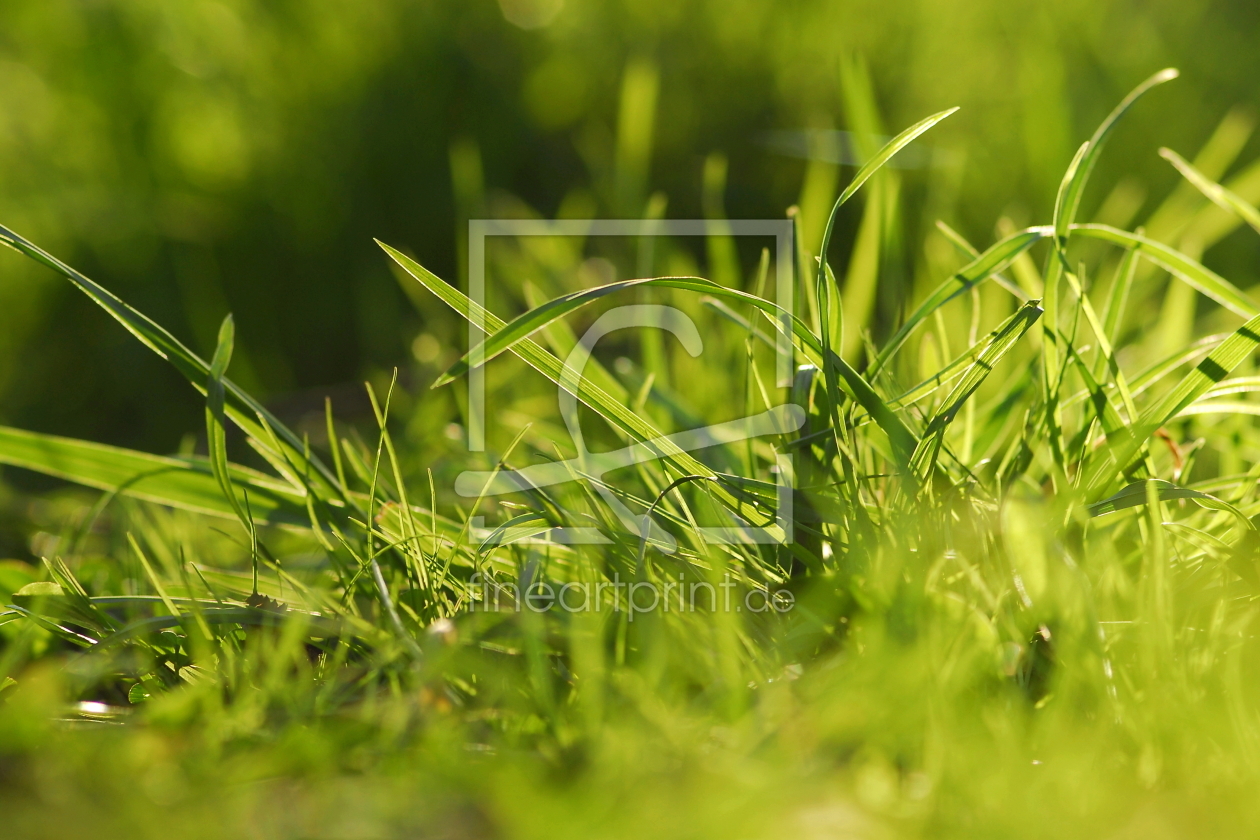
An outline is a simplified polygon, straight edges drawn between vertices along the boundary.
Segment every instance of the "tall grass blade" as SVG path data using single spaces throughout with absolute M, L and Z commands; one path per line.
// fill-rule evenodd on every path
M 0 427 L 0 462 L 98 489 L 201 514 L 227 518 L 237 518 L 236 510 L 229 503 L 209 462 L 202 459 L 176 459 L 95 443 L 4 427 Z M 302 499 L 287 483 L 235 464 L 228 464 L 228 470 L 233 485 L 238 491 L 248 487 L 256 522 L 305 528 L 309 525 Z
M 475 302 L 407 256 L 387 245 L 378 241 L 383 250 L 404 270 L 466 319 L 478 317 L 492 336 L 508 325 L 504 321 Z M 590 382 L 583 381 L 577 384 L 575 397 L 596 411 L 612 425 L 642 441 L 664 438 L 662 434 L 643 418 Z M 544 319 L 535 327 L 514 330 L 517 335 L 515 343 L 507 343 L 499 352 L 508 349 L 557 385 L 565 381 L 562 362 L 527 336 L 536 329 L 546 325 Z M 662 441 L 660 455 L 683 475 L 702 475 L 716 478 L 717 474 L 692 456 L 666 441 Z M 725 506 L 743 516 L 751 516 L 756 525 L 766 525 L 765 514 L 752 512 L 724 487 L 719 485 L 713 491 Z M 718 296 L 735 292 L 708 281 L 698 283 L 693 279 L 693 288 Z M 611 285 L 623 288 L 655 282 L 646 279 Z M 754 296 L 738 293 L 739 300 L 760 301 Z M 561 306 L 553 310 L 557 318 L 567 310 Z M 573 302 L 573 296 L 565 296 L 562 300 Z M 579 300 L 572 308 L 582 305 Z
M 1133 437 L 1114 446 L 1109 445 L 1098 463 L 1092 468 L 1089 479 L 1085 484 L 1087 495 L 1095 497 L 1108 487 L 1119 472 L 1126 468 L 1138 449 L 1150 435 L 1206 393 L 1215 385 L 1225 380 L 1233 369 L 1260 347 L 1260 316 L 1255 316 L 1223 341 L 1164 397 L 1146 409 L 1131 426 Z
M 641 286 L 683 289 L 751 306 L 762 312 L 780 330 L 787 319 L 793 335 L 818 364 L 827 355 L 841 376 L 843 389 L 866 410 L 889 437 L 902 465 L 906 465 L 918 439 L 893 412 L 864 378 L 833 351 L 829 353 L 820 339 L 800 319 L 768 300 L 697 277 L 666 277 L 622 281 L 565 295 L 523 314 L 507 324 L 487 312 L 486 323 L 492 331 L 483 342 L 485 361 L 510 349 L 558 383 L 559 362 L 538 347 L 538 352 L 553 360 L 557 371 L 554 378 L 527 357 L 531 343 L 528 337 L 558 319 L 604 296 L 627 289 Z M 420 279 L 419 271 L 433 279 L 429 281 L 443 288 L 434 291 L 458 310 L 467 298 L 413 261 L 408 260 L 414 268 L 400 262 L 404 269 Z M 440 380 L 446 382 L 467 371 L 475 351 L 471 351 Z M 386 246 L 382 245 L 394 259 L 409 259 Z M 705 475 L 709 473 L 694 471 L 688 474 Z
M 869 376 L 873 379 L 917 328 L 940 307 L 984 280 L 1000 273 L 1018 257 L 1042 239 L 1051 235 L 1054 230 L 1047 226 L 1029 228 L 1009 235 L 993 245 L 937 287 L 915 310 L 884 346 L 872 366 Z
M 1239 315 L 1249 318 L 1260 313 L 1260 307 L 1232 283 L 1204 266 L 1173 248 L 1142 235 L 1123 231 L 1103 224 L 1078 224 L 1072 226 L 1071 234 L 1110 242 L 1134 250 L 1218 303 Z
M 19 235 L 0 225 L 0 242 L 64 276 L 135 336 L 139 341 L 169 362 L 198 390 L 204 394 L 211 367 L 161 326 L 128 305 L 114 294 Z M 223 382 L 225 395 L 224 412 L 251 438 L 251 444 L 283 475 L 288 473 L 286 454 L 295 462 L 306 460 L 301 439 L 241 388 L 225 378 Z M 312 480 L 330 500 L 336 499 L 352 507 L 347 495 L 331 472 L 314 456 L 308 460 L 314 470 Z M 266 443 L 266 436 L 256 418 L 263 415 L 282 441 L 287 453 L 272 452 Z
M 1072 176 L 1056 202 L 1055 215 L 1056 236 L 1062 245 L 1075 219 L 1084 189 L 1093 170 L 1103 146 L 1118 122 L 1141 97 L 1153 88 L 1178 77 L 1180 72 L 1173 68 L 1167 68 L 1154 74 L 1134 89 L 1108 116 L 1099 126 L 1085 146 L 1072 167 Z
M 934 466 L 949 426 L 967 401 L 991 373 L 996 365 L 1037 320 L 1043 314 L 1038 302 L 1033 301 L 1026 304 L 993 333 L 987 346 L 954 387 L 940 408 L 931 419 L 910 461 L 910 467 L 921 479 L 926 480 Z
M 1161 148 L 1159 152 L 1162 157 L 1167 160 L 1196 188 L 1215 204 L 1225 210 L 1236 214 L 1250 225 L 1255 231 L 1260 232 L 1260 211 L 1235 193 L 1214 182 L 1201 173 L 1198 169 L 1175 152 L 1167 148 Z

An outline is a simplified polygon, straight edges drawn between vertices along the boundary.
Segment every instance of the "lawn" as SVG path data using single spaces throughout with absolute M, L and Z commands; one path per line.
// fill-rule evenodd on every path
M 1254 618 L 1260 581 L 1255 352 L 1260 340 L 1260 303 L 1199 261 L 1204 250 L 1235 231 L 1260 233 L 1255 166 L 1224 180 L 1243 144 L 1217 138 L 1196 154 L 1159 149 L 1178 185 L 1143 218 L 1080 214 L 1111 132 L 1135 110 L 1158 110 L 1177 73 L 1164 70 L 1134 90 L 1079 148 L 1039 226 L 998 219 L 993 241 L 972 243 L 942 223 L 921 249 L 898 236 L 897 217 L 917 211 L 892 164 L 967 112 L 928 115 L 868 154 L 826 216 L 790 209 L 791 252 L 735 236 L 720 203 L 724 163 L 706 164 L 708 235 L 700 237 L 505 236 L 485 247 L 487 294 L 478 301 L 386 241 L 378 257 L 431 324 L 412 347 L 428 378 L 375 377 L 363 391 L 374 424 L 341 419 L 334 399 L 290 425 L 233 380 L 234 320 L 224 319 L 208 361 L 127 302 L 18 233 L 0 229 L 4 242 L 99 305 L 97 316 L 169 364 L 204 401 L 204 422 L 173 457 L 0 427 L 0 462 L 63 482 L 24 503 L 39 561 L 0 564 L 0 821 L 5 836 L 368 838 L 455 837 L 1254 837 L 1260 748 Z M 887 252 L 926 254 L 893 325 L 876 322 Z M 778 276 L 789 277 L 794 312 L 780 307 Z M 485 426 L 477 416 L 470 375 L 485 392 Z M 483 326 L 485 339 L 465 346 L 465 319 Z M 686 433 L 709 423 L 705 447 Z

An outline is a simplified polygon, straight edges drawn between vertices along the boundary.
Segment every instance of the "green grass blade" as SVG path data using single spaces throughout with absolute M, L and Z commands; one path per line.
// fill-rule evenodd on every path
M 1145 440 L 1158 429 L 1206 393 L 1215 385 L 1224 381 L 1232 370 L 1260 347 L 1260 316 L 1255 316 L 1225 339 L 1163 398 L 1147 408 L 1131 426 L 1133 433 L 1130 439 L 1108 448 L 1092 470 L 1086 485 L 1088 495 L 1094 496 L 1102 491 L 1112 482 L 1119 470 L 1125 467 Z
M 485 362 L 490 361 L 564 316 L 585 305 L 605 296 L 643 285 L 665 285 L 664 280 L 690 281 L 706 286 L 711 282 L 698 277 L 677 277 L 627 280 L 566 294 L 535 307 L 488 335 L 479 346 L 473 348 L 432 383 L 431 388 L 441 387 L 466 374 L 472 367 L 472 360 L 475 356 Z M 395 252 L 391 249 L 386 249 L 393 257 Z
M 892 139 L 858 170 L 853 179 L 837 199 L 830 214 L 824 233 L 820 253 L 819 266 L 817 270 L 817 282 L 820 286 L 825 280 L 824 267 L 838 212 L 866 181 L 887 163 L 891 158 L 925 132 L 958 110 L 954 107 L 930 116 L 909 127 Z
M 111 292 L 14 232 L 0 225 L 0 242 L 13 248 L 29 258 L 64 276 L 108 313 L 142 343 L 174 366 L 197 389 L 204 394 L 211 367 L 161 326 L 127 304 Z M 301 439 L 290 430 L 241 388 L 225 378 L 223 382 L 225 394 L 225 414 L 250 436 L 252 443 L 284 475 L 287 471 L 283 454 L 270 452 L 265 434 L 255 418 L 261 414 L 278 434 L 293 461 L 305 460 Z M 349 505 L 353 504 L 332 473 L 316 457 L 308 460 L 314 468 L 319 489 L 330 500 L 336 499 Z
M 1260 233 L 1260 211 L 1235 193 L 1214 182 L 1201 173 L 1198 169 L 1175 152 L 1167 148 L 1161 148 L 1159 152 L 1162 157 L 1170 162 L 1188 181 L 1214 203 L 1223 209 L 1237 214 L 1255 230 Z
M 507 326 L 505 322 L 410 258 L 378 240 L 378 244 L 403 269 L 454 310 L 467 319 L 478 317 L 491 336 Z M 578 385 L 576 397 L 597 412 L 612 425 L 643 441 L 663 438 L 663 434 L 643 418 L 590 382 L 584 381 Z M 532 329 L 507 348 L 558 386 L 564 381 L 562 362 L 527 336 Z M 689 454 L 665 439 L 661 444 L 661 457 L 684 475 L 692 474 L 717 477 L 716 473 Z M 715 487 L 714 492 L 729 509 L 751 519 L 757 524 L 763 524 L 765 514 L 752 512 L 724 487 Z M 703 285 L 683 286 L 718 295 L 723 291 L 732 292 L 716 284 L 705 280 Z M 654 280 L 626 281 L 630 284 L 648 284 Z M 572 310 L 559 307 L 555 317 Z M 741 298 L 760 299 L 740 293 Z M 570 301 L 573 309 L 581 302 Z M 625 288 L 630 287 L 624 283 L 615 285 Z M 598 290 L 588 290 L 586 294 L 594 293 Z
M 1138 422 L 1156 428 L 1166 422 L 1217 384 L 1224 381 L 1229 373 L 1260 346 L 1260 315 L 1251 319 L 1218 345 L 1205 359 L 1170 392 L 1161 400 L 1146 410 Z
M 1256 528 L 1251 522 L 1239 509 L 1227 502 L 1212 495 L 1188 488 L 1179 486 L 1167 481 L 1156 478 L 1132 483 L 1108 498 L 1088 506 L 1087 510 L 1091 516 L 1096 517 L 1147 504 L 1149 489 L 1153 486 L 1160 501 L 1188 499 L 1206 509 L 1228 512 L 1235 516 L 1250 530 Z
M 208 461 L 176 459 L 95 443 L 4 427 L 0 427 L 0 463 L 27 469 L 94 488 L 202 514 L 237 519 L 237 513 L 227 501 Z M 258 522 L 308 527 L 309 523 L 301 497 L 286 483 L 234 464 L 228 464 L 234 489 L 249 488 L 251 507 Z
M 1224 278 L 1173 248 L 1139 234 L 1126 232 L 1106 225 L 1096 224 L 1072 225 L 1071 234 L 1105 241 L 1136 250 L 1140 254 L 1223 306 L 1244 317 L 1251 318 L 1260 312 L 1260 307 L 1234 285 Z
M 921 478 L 926 478 L 933 468 L 946 432 L 959 411 L 989 375 L 997 364 L 1014 345 L 1036 322 L 1043 313 L 1038 301 L 1029 301 L 993 333 L 987 346 L 980 356 L 966 371 L 929 423 L 910 461 L 910 469 Z
M 1175 68 L 1167 68 L 1154 74 L 1138 86 L 1108 115 L 1082 150 L 1070 171 L 1072 175 L 1056 201 L 1055 214 L 1056 236 L 1062 245 L 1075 219 L 1083 192 L 1103 146 L 1117 123 L 1142 96 L 1153 88 L 1178 77 L 1179 73 Z
M 640 286 L 682 289 L 754 307 L 763 313 L 777 328 L 782 329 L 782 320 L 788 320 L 793 334 L 817 361 L 828 355 L 841 377 L 844 390 L 865 409 L 889 437 L 901 465 L 905 466 L 918 440 L 862 376 L 833 351 L 828 352 L 823 343 L 799 318 L 784 311 L 771 301 L 697 277 L 665 277 L 623 281 L 566 295 L 527 312 L 507 324 L 486 310 L 483 315 L 490 334 L 484 341 L 486 361 L 509 349 L 554 381 L 559 382 L 560 361 L 534 343 L 529 336 L 568 314 L 606 295 Z M 467 318 L 475 305 L 462 294 L 413 261 L 386 245 L 379 243 L 399 265 Z M 627 416 L 622 428 L 644 439 L 659 435 L 647 424 L 619 403 L 608 399 L 609 411 Z M 591 396 L 597 400 L 602 391 L 592 387 Z M 710 475 L 707 471 L 692 470 L 689 474 Z M 472 359 L 472 351 L 465 358 Z
M 999 273 L 1007 267 L 1018 257 L 1039 241 L 1053 233 L 1053 229 L 1049 227 L 1032 227 L 1007 236 L 993 245 L 937 287 L 915 310 L 881 350 L 872 367 L 870 375 L 872 379 L 900 348 L 911 334 L 934 312 L 958 295 L 966 291 L 976 284 Z
M 1057 243 L 1061 248 L 1065 244 L 1072 218 L 1087 175 L 1083 168 L 1085 160 L 1091 149 L 1091 143 L 1087 141 L 1079 147 L 1066 171 L 1057 194 L 1053 214 L 1053 224 Z
M 230 313 L 222 322 L 206 385 L 207 402 L 205 411 L 209 460 L 214 476 L 231 508 L 245 529 L 253 537 L 254 526 L 242 507 L 233 487 L 228 468 L 226 449 L 226 430 L 224 424 L 224 388 L 223 379 L 234 349 L 234 322 Z
M 942 220 L 937 220 L 935 226 L 955 247 L 962 254 L 970 260 L 975 260 L 981 257 L 981 252 L 972 245 L 965 237 Z M 1034 296 L 999 272 L 991 275 L 994 282 L 1013 295 L 1022 303 Z
M 1111 285 L 1103 315 L 1103 329 L 1113 347 L 1119 339 L 1119 334 L 1133 281 L 1139 257 L 1137 250 L 1128 249 L 1117 269 Z M 1104 361 L 1100 358 L 1100 364 Z
M 852 384 L 852 378 L 843 366 L 834 364 L 831 359 L 841 359 L 840 353 L 833 351 L 829 303 L 833 299 L 842 305 L 841 295 L 833 280 L 829 282 L 828 255 L 836 221 L 840 210 L 865 182 L 890 160 L 900 150 L 936 124 L 959 109 L 952 108 L 921 120 L 896 136 L 860 168 L 850 183 L 836 200 L 825 226 L 816 269 L 815 293 L 821 328 L 824 385 L 828 393 L 828 403 L 832 412 L 831 423 L 833 430 L 839 430 L 838 414 L 841 387 L 836 375 Z M 892 441 L 903 467 L 910 452 L 904 449 L 905 439 Z M 843 324 L 842 314 L 839 323 Z

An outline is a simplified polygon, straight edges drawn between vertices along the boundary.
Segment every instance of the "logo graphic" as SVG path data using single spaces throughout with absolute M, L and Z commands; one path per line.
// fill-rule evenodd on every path
M 704 343 L 692 318 L 675 307 L 659 304 L 631 304 L 613 308 L 599 317 L 565 359 L 559 379 L 558 399 L 561 416 L 577 453 L 575 458 L 511 470 L 467 471 L 456 477 L 455 492 L 466 498 L 507 494 L 585 480 L 613 511 L 623 528 L 666 554 L 676 551 L 676 539 L 645 514 L 634 515 L 603 480 L 606 474 L 622 468 L 719 445 L 796 431 L 805 423 L 805 409 L 792 403 L 779 405 L 752 416 L 652 438 L 609 452 L 594 453 L 587 450 L 578 417 L 578 402 L 584 371 L 596 344 L 611 332 L 626 329 L 662 329 L 672 334 L 693 358 L 702 355 Z M 470 222 L 469 297 L 483 308 L 485 297 L 485 236 L 548 236 L 703 236 L 716 224 L 707 220 L 602 220 L 543 222 L 532 220 L 474 220 Z M 792 541 L 792 455 L 776 451 L 777 500 L 774 527 L 743 524 L 698 528 L 705 539 L 715 543 L 787 543 Z M 784 314 L 792 311 L 792 228 L 790 220 L 735 220 L 720 223 L 722 233 L 737 236 L 775 236 L 776 303 Z M 484 451 L 485 405 L 483 359 L 473 357 L 469 377 L 469 449 Z M 594 527 L 556 527 L 545 532 L 548 540 L 569 544 L 610 542 L 606 534 Z M 776 338 L 776 383 L 781 387 L 790 385 L 792 368 L 791 342 L 781 329 Z M 475 349 L 484 338 L 484 321 L 470 319 L 469 344 Z

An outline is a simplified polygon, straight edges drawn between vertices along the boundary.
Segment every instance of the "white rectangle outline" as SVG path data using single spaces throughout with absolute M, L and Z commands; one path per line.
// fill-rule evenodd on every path
M 485 359 L 481 352 L 481 342 L 485 335 L 485 238 L 489 236 L 705 236 L 709 235 L 752 236 L 773 236 L 775 240 L 775 301 L 779 309 L 780 328 L 775 335 L 776 383 L 779 388 L 792 386 L 794 360 L 791 339 L 791 315 L 794 311 L 794 228 L 791 219 L 757 220 L 662 219 L 579 219 L 557 220 L 514 219 L 470 219 L 468 225 L 468 297 L 475 304 L 470 310 L 468 337 L 471 352 L 468 380 L 467 444 L 470 452 L 485 451 Z M 793 456 L 776 454 L 777 474 L 787 482 L 778 484 L 779 504 L 775 523 L 784 531 L 783 539 L 766 539 L 769 530 L 759 527 L 720 527 L 699 529 L 705 536 L 720 542 L 791 543 L 793 529 L 792 514 Z M 743 536 L 743 540 L 726 539 L 725 535 Z

